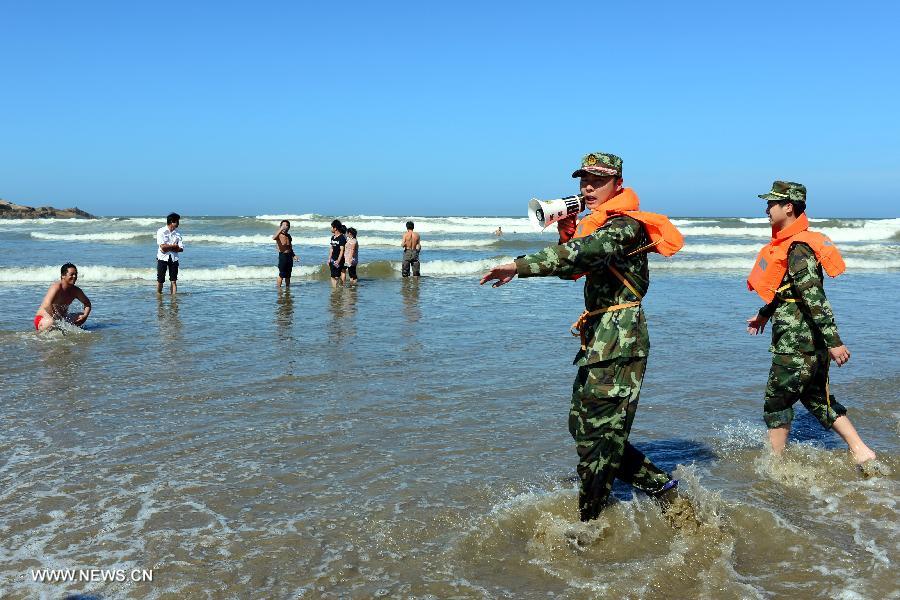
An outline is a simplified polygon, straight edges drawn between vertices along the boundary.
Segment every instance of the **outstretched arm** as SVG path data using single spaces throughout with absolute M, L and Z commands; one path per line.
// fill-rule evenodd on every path
M 588 272 L 608 268 L 610 260 L 621 254 L 637 240 L 641 232 L 641 226 L 636 220 L 615 218 L 592 235 L 555 246 L 551 246 L 539 252 L 518 258 L 512 263 L 503 264 L 493 268 L 481 278 L 481 284 L 496 280 L 492 287 L 498 287 L 511 281 L 515 276 L 524 277 L 551 276 L 569 277 Z
M 539 252 L 516 259 L 517 274 L 521 277 L 552 276 L 568 277 L 607 268 L 611 260 L 625 253 L 627 248 L 632 247 L 642 232 L 642 225 L 634 219 L 626 218 L 613 218 L 605 225 L 589 236 L 572 240 L 564 244 L 549 247 Z

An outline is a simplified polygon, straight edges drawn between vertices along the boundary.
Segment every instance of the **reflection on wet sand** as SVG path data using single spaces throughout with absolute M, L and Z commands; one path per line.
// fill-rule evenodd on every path
M 39 388 L 58 391 L 65 387 L 60 383 L 77 379 L 80 370 L 84 363 L 89 360 L 87 356 L 99 335 L 75 326 L 65 324 L 59 329 L 37 334 L 40 343 L 36 345 L 41 358 L 40 363 L 42 367 L 38 371 L 40 378 Z
M 173 342 L 180 343 L 182 338 L 182 322 L 179 316 L 179 301 L 178 296 L 171 295 L 169 296 L 157 295 L 157 320 L 161 339 L 163 344 Z
M 280 337 L 290 333 L 293 327 L 294 317 L 294 306 L 292 294 L 290 288 L 283 289 L 279 288 L 276 304 L 275 323 L 277 329 Z
M 421 318 L 421 314 L 419 304 L 419 278 L 403 278 L 401 290 L 402 291 L 404 315 L 410 323 L 417 323 Z
M 328 327 L 330 341 L 336 341 L 348 335 L 353 335 L 355 326 L 353 322 L 357 312 L 358 286 L 338 286 L 331 289 L 331 294 L 329 300 L 329 307 L 332 317 Z

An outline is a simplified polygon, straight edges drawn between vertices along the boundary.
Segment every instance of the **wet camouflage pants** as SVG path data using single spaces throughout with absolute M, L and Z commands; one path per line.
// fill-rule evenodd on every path
M 793 405 L 799 400 L 816 419 L 827 429 L 831 428 L 836 419 L 848 411 L 830 395 L 830 411 L 826 399 L 829 364 L 829 356 L 826 350 L 811 354 L 773 354 L 773 359 L 765 394 L 764 419 L 768 429 L 790 425 L 794 417 Z
M 637 408 L 639 394 L 646 365 L 646 357 L 628 357 L 591 364 L 580 368 L 573 386 L 572 403 L 569 420 L 569 430 L 574 439 L 580 460 L 577 469 L 580 480 L 579 506 L 582 522 L 596 518 L 611 492 L 614 479 L 618 478 L 647 493 L 658 492 L 671 478 L 636 449 L 627 441 Z

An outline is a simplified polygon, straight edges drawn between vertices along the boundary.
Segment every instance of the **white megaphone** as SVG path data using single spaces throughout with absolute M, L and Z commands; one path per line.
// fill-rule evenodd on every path
M 540 231 L 552 224 L 559 221 L 568 216 L 582 212 L 585 208 L 584 196 L 578 195 L 571 196 L 550 200 L 544 200 L 532 199 L 528 205 L 528 216 L 532 226 L 536 231 Z

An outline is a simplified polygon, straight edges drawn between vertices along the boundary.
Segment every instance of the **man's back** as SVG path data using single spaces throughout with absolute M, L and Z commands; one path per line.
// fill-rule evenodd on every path
M 420 238 L 419 234 L 413 231 L 407 231 L 404 235 L 402 245 L 404 249 L 416 250 L 420 249 Z

